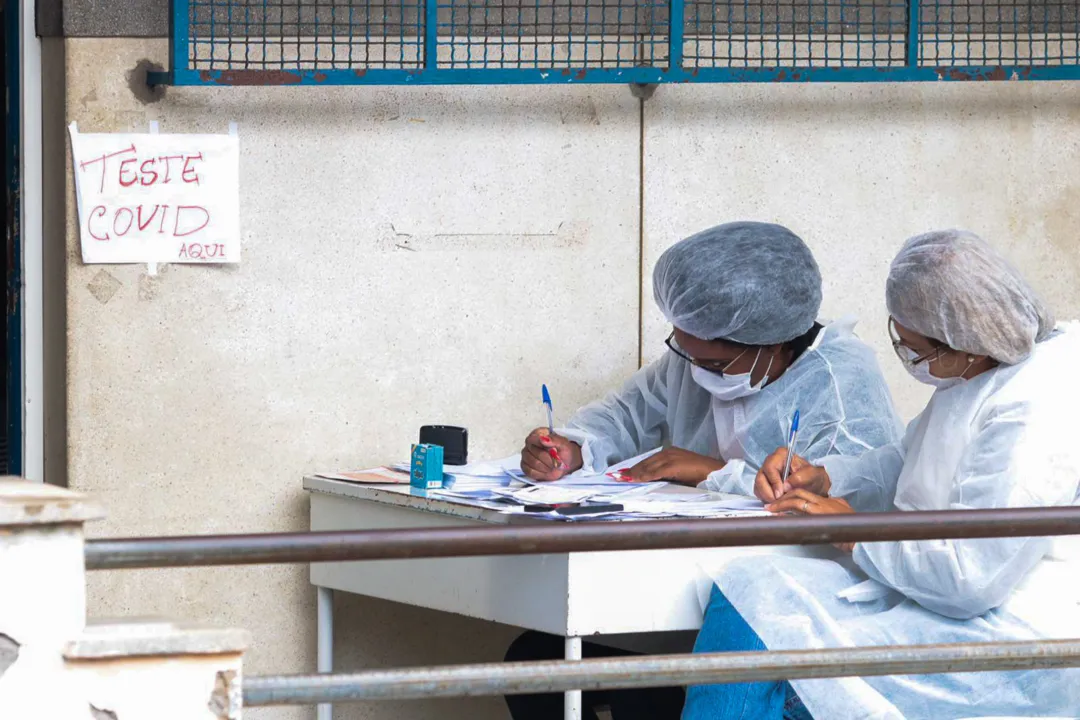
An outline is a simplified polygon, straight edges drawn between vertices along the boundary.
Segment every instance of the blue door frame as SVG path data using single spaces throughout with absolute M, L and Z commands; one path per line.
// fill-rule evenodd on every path
M 21 39 L 21 3 L 17 0 L 8 0 L 4 5 L 4 77 L 6 98 L 4 155 L 5 159 L 5 186 L 7 215 L 4 219 L 7 272 L 4 278 L 4 324 L 7 361 L 3 381 L 6 387 L 5 431 L 8 453 L 8 474 L 21 475 L 23 470 L 23 449 L 22 296 L 22 241 L 20 230 L 22 183 L 21 178 L 21 92 L 20 81 Z

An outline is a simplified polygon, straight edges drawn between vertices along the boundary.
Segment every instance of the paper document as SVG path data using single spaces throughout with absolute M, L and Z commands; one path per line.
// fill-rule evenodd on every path
M 581 503 L 593 496 L 596 492 L 589 488 L 579 489 L 564 487 L 559 487 L 549 484 L 545 485 L 538 485 L 515 489 L 510 488 L 495 490 L 495 494 L 512 499 L 524 505 L 553 505 Z
M 444 464 L 444 473 L 457 476 L 484 477 L 491 477 L 500 478 L 505 476 L 511 471 L 520 471 L 520 455 L 514 455 L 500 460 L 475 462 L 464 465 L 452 465 Z M 409 463 L 400 463 L 390 466 L 394 469 L 399 469 L 407 472 L 411 469 Z
M 410 480 L 409 472 L 403 472 L 385 467 L 380 467 L 366 470 L 331 473 L 316 473 L 317 477 L 334 480 L 339 480 L 363 484 L 408 484 Z
M 635 485 L 617 477 L 623 470 L 628 469 L 645 459 L 659 452 L 661 447 L 646 453 L 611 466 L 599 473 L 586 470 L 579 470 L 556 481 L 541 483 L 545 485 L 578 486 L 590 486 L 594 487 L 607 486 L 625 487 Z M 510 474 L 528 484 L 539 484 L 527 477 L 519 470 Z

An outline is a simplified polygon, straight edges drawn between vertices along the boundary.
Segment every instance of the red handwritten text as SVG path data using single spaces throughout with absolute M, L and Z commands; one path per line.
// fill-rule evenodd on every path
M 181 246 L 178 256 L 179 259 L 204 260 L 223 260 L 225 255 L 225 245 L 218 243 L 209 244 L 199 243 L 190 243 Z
M 210 223 L 210 213 L 205 207 L 192 205 L 171 206 L 167 204 L 156 204 L 152 205 L 124 206 L 109 208 L 104 205 L 97 205 L 90 211 L 87 222 L 87 231 L 94 240 L 105 241 L 124 237 L 134 232 L 142 234 L 148 232 L 175 238 L 191 236 L 205 229 Z
M 104 192 L 107 184 L 114 180 L 122 189 L 137 185 L 147 187 L 175 182 L 200 185 L 199 166 L 203 160 L 203 153 L 169 155 L 141 156 L 134 142 L 129 148 L 102 155 L 79 163 L 80 171 L 87 172 L 92 169 L 99 172 L 99 192 Z

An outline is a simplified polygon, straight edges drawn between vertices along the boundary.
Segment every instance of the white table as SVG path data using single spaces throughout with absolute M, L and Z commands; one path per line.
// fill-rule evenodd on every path
M 332 591 L 338 590 L 434 609 L 566 637 L 566 659 L 580 659 L 582 636 L 603 635 L 602 644 L 643 652 L 688 652 L 693 632 L 699 629 L 703 610 L 699 596 L 712 585 L 707 571 L 734 557 L 755 553 L 819 554 L 814 548 L 780 547 L 587 552 L 535 555 L 315 563 L 310 565 L 310 578 L 318 593 L 318 672 L 332 672 L 333 635 Z M 460 527 L 513 522 L 551 522 L 514 516 L 434 498 L 402 485 L 365 485 L 313 477 L 304 479 L 304 488 L 310 492 L 310 526 L 312 531 Z M 581 692 L 573 691 L 565 694 L 565 719 L 581 720 Z M 318 720 L 332 720 L 331 705 L 319 705 Z

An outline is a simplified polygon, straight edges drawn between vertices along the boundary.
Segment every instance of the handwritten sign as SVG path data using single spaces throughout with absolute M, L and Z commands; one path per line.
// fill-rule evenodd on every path
M 88 263 L 238 263 L 240 259 L 239 234 L 239 141 L 235 135 L 161 134 L 80 134 L 73 123 L 70 128 L 83 262 Z

